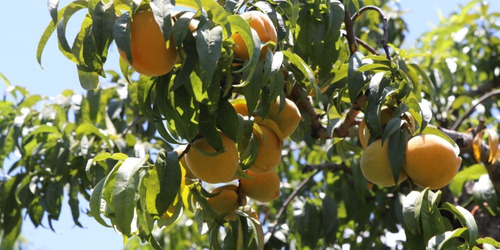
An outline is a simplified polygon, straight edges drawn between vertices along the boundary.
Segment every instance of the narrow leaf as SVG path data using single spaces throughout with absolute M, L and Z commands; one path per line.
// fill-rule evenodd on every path
M 471 245 L 475 245 L 479 234 L 478 232 L 478 228 L 473 215 L 466 209 L 460 206 L 455 206 L 447 202 L 446 202 L 441 205 L 441 208 L 449 211 L 454 214 L 454 215 L 460 222 L 462 226 L 467 227 L 469 236 L 468 241 Z
M 120 232 L 127 236 L 131 236 L 131 224 L 133 220 L 136 200 L 135 201 L 136 194 L 140 180 L 139 170 L 144 164 L 147 158 L 133 158 L 131 157 L 126 159 L 117 171 L 116 178 L 113 189 L 112 197 L 115 216 L 112 218 L 115 225 Z
M 97 184 L 94 188 L 91 195 L 89 202 L 90 213 L 94 218 L 94 219 L 102 225 L 106 227 L 111 227 L 104 220 L 101 216 L 101 212 L 100 214 L 102 203 L 102 197 L 104 184 L 106 180 L 106 178 L 102 178 Z
M 58 17 L 57 22 L 53 21 L 50 22 L 43 33 L 38 44 L 37 51 L 37 60 L 41 67 L 41 59 L 44 48 L 53 32 L 55 31 L 57 24 L 60 20 L 62 17 L 69 19 L 69 17 L 79 10 L 83 8 L 86 8 L 88 4 L 87 1 L 82 0 L 78 0 L 71 3 L 66 6 L 59 11 L 58 14 L 57 19 Z
M 169 41 L 170 34 L 172 29 L 171 10 L 173 9 L 173 5 L 171 1 L 169 0 L 152 0 L 150 4 L 154 17 L 160 28 L 161 26 L 162 33 L 165 39 L 165 41 Z M 171 46 L 173 45 L 168 45 Z
M 473 155 L 475 159 L 478 163 L 481 163 L 481 147 L 483 142 L 482 138 L 484 133 L 484 130 L 480 130 L 475 136 L 473 140 L 472 148 L 473 150 Z
M 394 180 L 394 183 L 397 184 L 399 179 L 400 174 L 403 169 L 403 167 L 406 157 L 406 147 L 408 135 L 405 129 L 398 127 L 393 134 L 389 136 L 389 142 L 388 149 L 389 159 Z
M 492 129 L 487 129 L 486 131 L 488 135 L 488 141 L 490 152 L 489 156 L 488 161 L 491 165 L 494 165 L 498 159 L 499 153 L 498 147 L 499 137 L 496 131 Z
M 178 155 L 177 152 L 166 152 L 162 149 L 158 154 L 155 164 L 155 168 L 158 174 L 159 192 L 156 196 L 155 202 L 157 211 L 161 215 L 166 212 L 168 208 L 172 205 L 176 196 L 180 188 L 181 182 L 181 171 L 178 159 Z
M 301 57 L 296 54 L 289 51 L 282 51 L 283 54 L 287 60 L 289 62 L 296 66 L 299 69 L 309 82 L 306 87 L 309 90 L 316 83 L 314 74 L 311 68 L 305 62 Z
M 58 9 L 59 0 L 48 0 L 47 5 L 48 3 L 48 9 L 50 14 L 52 18 L 54 23 L 57 23 L 58 17 L 57 9 Z
M 131 64 L 133 63 L 133 60 L 130 47 L 131 38 L 130 35 L 130 15 L 128 12 L 124 12 L 118 19 L 117 18 L 113 27 L 113 36 L 118 49 L 123 51 L 126 53 L 128 62 Z
M 84 89 L 89 91 L 94 90 L 99 86 L 99 75 L 95 72 L 90 72 L 83 70 L 80 69 L 80 67 L 77 67 L 78 74 L 79 80 L 81 85 Z
M 207 90 L 211 84 L 220 84 L 218 83 L 212 83 L 212 77 L 215 71 L 217 64 L 222 53 L 222 28 L 219 26 L 214 27 L 213 29 L 209 29 L 208 23 L 198 30 L 196 44 L 197 51 L 199 56 L 199 61 L 201 72 L 200 77 L 202 81 L 203 85 L 203 90 Z

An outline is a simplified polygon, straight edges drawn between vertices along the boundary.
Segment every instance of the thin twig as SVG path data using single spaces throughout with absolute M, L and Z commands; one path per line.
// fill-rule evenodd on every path
M 273 237 L 277 227 L 279 220 L 283 214 L 285 210 L 289 204 L 298 193 L 311 179 L 322 170 L 318 169 L 312 175 L 300 182 L 296 188 L 288 197 L 278 212 L 272 225 L 270 231 L 270 239 Z
M 386 54 L 387 59 L 391 62 L 391 59 L 388 44 L 388 19 L 384 12 L 380 8 L 375 6 L 370 5 L 368 6 L 362 7 L 358 12 L 354 13 L 351 19 L 351 23 L 354 24 L 357 18 L 364 12 L 368 10 L 372 10 L 378 12 L 382 20 L 383 30 L 383 36 L 381 41 L 380 42 Z
M 455 122 L 451 128 L 453 130 L 457 130 L 464 120 L 472 114 L 477 106 L 491 97 L 496 95 L 500 95 L 500 89 L 497 89 L 487 93 L 479 98 L 476 103 L 469 108 L 462 117 Z
M 125 137 L 126 135 L 130 130 L 138 121 L 140 117 L 138 114 L 128 126 L 127 124 L 127 126 L 123 131 L 121 135 L 123 136 L 121 137 Z
M 319 170 L 326 170 L 331 172 L 344 171 L 344 172 L 349 174 L 353 174 L 352 169 L 343 164 L 336 164 L 328 162 L 327 163 L 323 163 L 318 165 L 307 165 L 302 169 L 302 173 L 306 173 Z
M 332 137 L 347 137 L 349 134 L 350 127 L 354 125 L 356 122 L 356 117 L 361 110 L 367 100 L 367 96 L 365 95 L 360 95 L 356 100 L 351 106 L 345 117 L 344 121 L 334 128 L 332 135 Z
M 467 96 L 471 96 L 482 95 L 485 93 L 490 91 L 495 88 L 500 87 L 500 77 L 494 77 L 492 80 L 482 85 L 478 86 L 478 87 L 467 92 L 466 93 Z
M 375 55 L 379 55 L 379 53 L 372 47 L 368 44 L 362 40 L 360 38 L 356 37 L 356 41 L 363 47 L 371 53 Z
M 348 42 L 351 55 L 352 55 L 357 51 L 358 47 L 355 37 L 354 30 L 354 26 L 352 20 L 351 22 L 351 17 L 350 12 L 349 12 L 347 7 L 345 6 L 344 5 L 345 10 L 344 23 L 345 23 L 346 33 L 346 37 Z

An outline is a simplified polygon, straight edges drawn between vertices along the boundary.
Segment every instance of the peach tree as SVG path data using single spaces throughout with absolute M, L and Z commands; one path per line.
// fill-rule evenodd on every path
M 69 89 L 52 99 L 29 93 L 26 89 L 13 85 L 1 74 L 7 89 L 0 103 L 0 160 L 2 167 L 0 183 L 0 233 L 2 249 L 14 249 L 23 223 L 51 226 L 59 218 L 62 206 L 69 205 L 75 225 L 80 226 L 81 211 L 128 239 L 127 248 L 182 249 L 186 248 L 243 249 L 351 247 L 357 249 L 400 247 L 411 249 L 487 249 L 500 248 L 499 218 L 500 170 L 498 160 L 498 96 L 500 92 L 500 13 L 491 12 L 486 1 L 472 1 L 442 21 L 438 27 L 420 37 L 413 49 L 402 47 L 407 29 L 397 1 L 281 0 L 245 1 L 171 0 L 76 0 L 61 8 L 58 0 L 48 0 L 48 8 L 51 19 L 41 37 L 36 57 L 41 65 L 43 48 L 51 36 L 57 36 L 60 52 L 75 65 L 85 95 Z M 407 164 L 407 142 L 422 134 L 439 136 L 462 159 L 451 180 L 438 188 L 418 182 L 411 176 L 396 185 Z M 240 185 L 254 178 L 250 172 L 259 159 L 271 157 L 268 137 L 277 136 L 279 164 L 271 167 L 279 179 L 279 194 L 267 203 L 247 198 Z M 387 173 L 390 185 L 369 182 L 362 168 L 364 148 L 379 139 L 387 143 Z M 190 152 L 197 152 L 203 160 L 200 168 L 213 173 L 226 162 L 212 160 L 231 151 L 228 145 L 235 145 L 236 164 L 226 181 L 235 185 L 226 193 L 215 188 L 225 184 L 198 176 L 189 157 Z M 299 121 L 291 136 L 281 128 L 293 122 L 293 118 L 273 119 L 286 111 L 287 103 L 297 108 Z M 80 28 L 73 40 L 66 36 L 67 24 L 76 12 L 85 12 Z M 104 70 L 109 51 L 120 50 L 119 72 Z M 177 55 L 167 59 L 169 70 L 152 73 L 142 68 L 162 66 L 163 52 Z M 407 236 L 393 246 L 387 241 L 388 233 L 402 232 Z M 264 16 L 263 26 L 253 26 L 257 17 L 243 15 L 252 11 Z M 235 198 L 235 207 L 220 213 L 221 204 Z M 141 13 L 150 13 L 150 23 L 138 25 Z M 421 172 L 425 178 L 435 178 L 438 172 Z M 153 46 L 153 37 L 160 39 L 159 49 Z M 144 27 L 152 24 L 143 35 L 135 35 Z M 81 198 L 89 201 L 89 207 L 81 207 Z M 433 166 L 432 159 L 416 165 Z M 7 167 L 4 163 L 6 158 L 15 159 Z M 383 118 L 384 110 L 390 110 L 390 116 Z M 69 204 L 63 204 L 63 195 L 69 198 Z M 139 247 L 139 241 L 149 243 Z

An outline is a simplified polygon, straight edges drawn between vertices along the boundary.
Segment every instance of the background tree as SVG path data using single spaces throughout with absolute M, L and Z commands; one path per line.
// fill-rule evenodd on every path
M 0 226 L 3 249 L 13 248 L 25 215 L 38 227 L 45 218 L 49 226 L 59 218 L 65 188 L 75 224 L 79 225 L 79 195 L 90 201 L 89 214 L 105 226 L 112 226 L 127 238 L 135 236 L 155 248 L 276 248 L 293 246 L 315 248 L 347 244 L 354 248 L 384 247 L 386 231 L 396 232 L 404 228 L 408 240 L 400 245 L 410 248 L 500 247 L 498 215 L 500 186 L 496 118 L 500 65 L 499 61 L 498 13 L 490 13 L 486 2 L 473 1 L 441 23 L 439 27 L 422 37 L 414 52 L 400 49 L 406 24 L 387 1 L 232 1 L 185 1 L 75 1 L 59 10 L 57 1 L 49 1 L 49 11 L 53 19 L 42 36 L 37 56 L 40 63 L 44 45 L 55 30 L 61 52 L 77 66 L 80 83 L 88 92 L 82 96 L 70 91 L 62 92 L 56 102 L 36 108 L 42 97 L 12 85 L 0 105 L 0 161 L 18 151 L 22 157 L 6 170 L 0 186 Z M 266 204 L 250 199 L 230 216 L 221 216 L 209 200 L 217 197 L 209 192 L 213 186 L 194 178 L 186 178 L 188 168 L 179 162 L 187 152 L 200 149 L 195 142 L 205 140 L 214 151 L 201 153 L 211 157 L 228 149 L 220 132 L 237 146 L 239 161 L 235 177 L 249 180 L 247 172 L 259 158 L 262 132 L 258 124 L 267 126 L 283 141 L 281 162 L 276 169 L 281 180 L 280 197 Z M 394 187 L 383 187 L 369 183 L 362 173 L 363 142 L 370 146 L 379 137 L 388 143 L 391 176 L 396 181 L 405 164 L 406 140 L 421 133 L 438 135 L 449 142 L 448 147 L 456 149 L 462 158 L 460 171 L 449 185 L 434 192 L 415 185 L 411 178 Z M 174 45 L 179 57 L 172 71 L 140 74 L 134 41 L 134 17 L 150 10 L 170 51 Z M 267 119 L 277 97 L 294 101 L 303 118 L 291 137 L 283 137 L 279 120 Z M 255 9 L 268 15 L 276 30 L 276 39 L 262 40 L 258 31 L 239 14 Z M 122 52 L 121 73 L 103 71 L 109 47 L 113 40 Z M 80 30 L 71 46 L 65 35 L 67 21 L 79 10 L 86 11 Z M 248 59 L 233 53 L 236 32 L 247 45 Z M 236 109 L 236 100 L 245 100 L 246 115 Z M 370 136 L 358 137 L 361 124 L 365 124 Z M 99 75 L 111 79 L 107 86 L 99 86 Z M 173 149 L 179 144 L 189 145 L 180 154 Z M 388 109 L 392 113 L 384 123 L 381 113 Z M 423 175 L 433 176 L 432 169 Z

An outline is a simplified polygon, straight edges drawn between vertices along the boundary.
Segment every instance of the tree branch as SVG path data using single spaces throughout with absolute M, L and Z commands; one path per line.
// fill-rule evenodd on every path
M 489 92 L 485 94 L 478 99 L 476 104 L 472 105 L 465 113 L 465 114 L 452 125 L 451 129 L 453 130 L 457 130 L 464 120 L 472 114 L 477 106 L 485 101 L 491 97 L 496 95 L 500 95 L 500 89 L 496 89 L 496 90 Z
M 311 179 L 322 170 L 318 169 L 311 175 L 307 178 L 300 182 L 290 195 L 288 197 L 278 212 L 275 218 L 274 222 L 271 226 L 270 233 L 270 239 L 273 237 L 276 230 L 276 226 L 278 225 L 279 220 L 283 214 L 288 205 L 299 192 Z
M 348 42 L 351 55 L 355 53 L 357 51 L 358 47 L 356 40 L 356 38 L 354 32 L 354 27 L 349 10 L 348 10 L 347 6 L 344 6 L 345 10 L 344 23 L 345 23 L 346 33 L 346 37 Z
M 356 41 L 367 50 L 371 53 L 375 55 L 379 55 L 379 53 L 372 47 L 368 44 L 362 40 L 360 38 L 356 37 Z
M 136 116 L 135 116 L 132 122 L 128 125 L 127 126 L 123 131 L 121 135 L 123 137 L 127 136 L 126 135 L 130 130 L 139 120 L 140 116 L 138 115 Z
M 381 41 L 380 42 L 386 54 L 387 59 L 391 62 L 390 51 L 389 53 L 388 42 L 388 19 L 384 12 L 378 7 L 370 5 L 368 6 L 362 7 L 362 8 L 357 11 L 359 12 L 354 13 L 351 19 L 351 24 L 354 24 L 357 18 L 364 12 L 368 10 L 372 10 L 378 12 L 382 20 L 383 30 L 383 36 Z
M 302 173 L 306 173 L 319 170 L 325 170 L 333 172 L 342 171 L 349 174 L 353 174 L 352 169 L 343 164 L 336 164 L 328 162 L 317 165 L 307 165 L 302 169 Z
M 492 89 L 499 87 L 500 87 L 500 77 L 494 77 L 492 80 L 492 81 L 486 83 L 478 87 L 467 92 L 466 95 L 469 96 L 483 95 L 484 93 L 488 92 Z
M 349 134 L 350 127 L 357 123 L 356 119 L 356 117 L 367 100 L 367 96 L 365 95 L 360 95 L 352 105 L 346 115 L 345 119 L 338 126 L 334 128 L 332 135 L 332 137 L 347 137 Z
M 310 117 L 311 121 L 311 136 L 314 138 L 330 138 L 326 129 L 321 123 L 319 119 L 320 117 L 316 112 L 310 101 L 308 99 L 305 93 L 301 89 L 301 87 L 297 84 L 295 84 L 292 89 L 289 98 L 296 103 L 299 109 L 300 110 L 305 113 Z
M 492 182 L 495 190 L 498 197 L 500 197 L 500 162 L 497 161 L 494 165 L 488 164 L 488 159 L 490 152 L 489 146 L 483 142 L 481 146 L 481 150 L 482 162 L 484 163 L 489 175 L 490 179 Z M 442 128 L 438 128 L 443 132 L 455 141 L 460 148 L 460 154 L 466 154 L 464 153 L 472 154 L 473 151 L 472 146 L 474 137 L 474 133 L 463 133 L 448 129 Z

